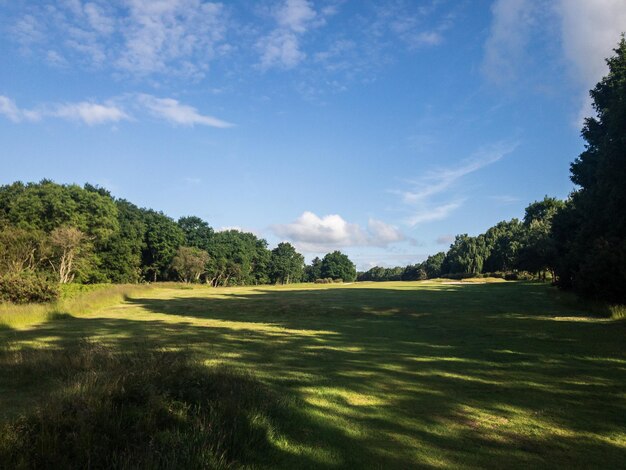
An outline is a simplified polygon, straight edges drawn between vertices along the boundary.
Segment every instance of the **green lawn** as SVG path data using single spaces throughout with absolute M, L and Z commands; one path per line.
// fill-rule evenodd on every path
M 190 349 L 211 364 L 225 364 L 247 370 L 291 401 L 291 417 L 268 436 L 275 451 L 261 460 L 273 467 L 416 468 L 591 468 L 626 468 L 626 322 L 605 320 L 560 299 L 557 291 L 545 285 L 529 283 L 488 283 L 392 282 L 332 286 L 310 285 L 246 288 L 155 288 L 116 306 L 75 317 L 61 318 L 23 329 L 0 328 L 0 342 L 23 348 L 59 347 L 88 336 L 123 350 L 133 347 Z M 0 415 L 5 419 L 27 410 L 35 401 L 55 391 L 55 381 L 34 377 L 30 380 L 16 380 L 14 371 L 0 369 Z

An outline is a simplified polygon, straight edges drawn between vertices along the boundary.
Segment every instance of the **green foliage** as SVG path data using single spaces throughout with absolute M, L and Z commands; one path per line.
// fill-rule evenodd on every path
M 120 199 L 115 201 L 118 211 L 119 231 L 107 240 L 96 240 L 96 248 L 100 260 L 99 270 L 103 280 L 116 283 L 131 283 L 140 281 L 142 270 L 142 253 L 146 247 L 145 235 L 147 228 L 144 216 L 145 212 L 126 200 Z
M 572 196 L 569 207 L 562 216 L 557 217 L 554 236 L 558 243 L 557 249 L 558 255 L 557 269 L 558 281 L 563 288 L 573 287 L 580 294 L 618 303 L 626 303 L 626 183 L 626 139 L 624 130 L 626 126 L 626 41 L 623 36 L 612 57 L 608 59 L 609 72 L 590 93 L 597 116 L 586 119 L 582 134 L 587 144 L 585 151 L 571 164 L 571 180 L 580 187 Z
M 400 267 L 387 268 L 376 266 L 371 268 L 366 272 L 362 273 L 358 273 L 357 278 L 358 281 L 372 281 L 377 282 L 388 281 L 411 280 L 402 278 L 409 267 L 404 268 Z
M 150 352 L 138 350 L 121 354 L 97 344 L 85 342 L 61 351 L 38 351 L 27 354 L 6 352 L 1 360 L 38 374 L 40 378 L 51 377 L 61 382 L 63 392 L 46 398 L 36 409 L 5 424 L 0 429 L 0 468 L 119 468 L 123 469 L 184 468 L 210 469 L 231 467 L 236 463 L 245 465 L 254 457 L 270 451 L 267 428 L 258 423 L 271 423 L 284 406 L 277 396 L 252 378 L 223 369 L 210 370 L 181 352 Z
M 321 278 L 321 269 L 322 261 L 319 257 L 315 257 L 312 261 L 311 265 L 305 266 L 304 275 L 304 282 L 315 282 L 316 280 Z
M 143 251 L 142 262 L 145 279 L 151 281 L 168 280 L 170 277 L 170 268 L 172 260 L 177 250 L 184 242 L 185 236 L 181 228 L 170 218 L 159 212 L 150 210 L 145 212 L 146 233 L 145 234 L 145 247 Z
M 477 274 L 482 273 L 483 264 L 489 253 L 484 236 L 472 237 L 464 234 L 462 235 L 457 235 L 444 260 L 442 270 L 448 273 Z
M 287 284 L 291 282 L 298 282 L 302 279 L 304 271 L 304 257 L 296 251 L 294 247 L 288 243 L 279 243 L 277 247 L 271 251 L 271 255 L 268 268 L 270 280 L 275 283 Z
M 425 271 L 428 278 L 435 278 L 440 277 L 443 272 L 443 266 L 445 259 L 445 252 L 440 252 L 430 256 L 423 262 L 421 267 Z
M 199 248 L 206 251 L 210 250 L 212 241 L 214 234 L 214 230 L 209 225 L 209 224 L 198 217 L 194 216 L 189 216 L 180 218 L 177 223 L 184 233 L 186 246 Z
M 177 250 L 175 255 L 172 260 L 171 268 L 178 274 L 181 280 L 187 283 L 192 282 L 197 282 L 206 269 L 206 266 L 209 260 L 209 256 L 207 252 L 197 247 L 190 247 L 181 246 Z
M 321 277 L 324 278 L 341 279 L 347 282 L 353 282 L 356 278 L 356 267 L 348 257 L 348 256 L 338 251 L 327 254 L 323 259 L 321 265 Z
M 43 303 L 55 301 L 59 296 L 59 291 L 58 284 L 45 276 L 37 273 L 31 270 L 24 270 L 24 271 L 9 273 L 0 276 L 0 302 L 9 302 L 18 304 L 31 303 Z
M 267 248 L 267 242 L 251 233 L 242 232 L 237 230 L 226 230 L 214 234 L 209 251 L 210 259 L 207 268 L 207 276 L 209 283 L 215 286 L 265 284 L 269 282 L 267 267 L 271 256 Z

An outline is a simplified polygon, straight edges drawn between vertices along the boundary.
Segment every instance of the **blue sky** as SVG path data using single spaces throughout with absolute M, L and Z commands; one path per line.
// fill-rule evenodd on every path
M 604 61 L 626 27 L 626 3 L 622 0 L 523 0 L 327 1 L 285 0 L 212 3 L 199 0 L 31 1 L 0 0 L 0 184 L 49 178 L 61 183 L 96 183 L 141 206 L 157 209 L 171 216 L 199 215 L 217 229 L 236 227 L 265 237 L 272 246 L 283 240 L 293 242 L 309 259 L 337 248 L 349 254 L 361 270 L 377 265 L 405 265 L 447 248 L 454 233 L 478 234 L 501 220 L 522 216 L 525 205 L 546 195 L 564 198 L 573 189 L 568 177 L 569 164 L 584 147 L 579 135 L 582 118 L 591 112 L 587 92 L 606 72 Z

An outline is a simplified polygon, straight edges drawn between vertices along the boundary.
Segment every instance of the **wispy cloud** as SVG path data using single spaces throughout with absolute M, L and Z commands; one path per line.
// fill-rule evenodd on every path
M 189 126 L 200 125 L 204 125 L 219 128 L 226 128 L 231 127 L 234 125 L 227 122 L 211 116 L 199 113 L 197 109 L 191 106 L 182 104 L 177 100 L 170 98 L 159 98 L 146 94 L 140 94 L 137 99 L 139 104 L 147 109 L 154 116 L 164 119 L 173 124 Z
M 622 0 L 556 0 L 552 3 L 539 0 L 496 0 L 492 7 L 492 21 L 489 35 L 484 47 L 483 71 L 490 80 L 497 83 L 514 83 L 529 60 L 530 55 L 528 51 L 534 38 L 546 34 L 546 40 L 561 43 L 563 56 L 554 59 L 569 62 L 574 79 L 581 88 L 581 108 L 575 125 L 580 126 L 584 118 L 593 114 L 587 91 L 595 85 L 607 72 L 605 60 L 611 54 L 619 39 L 621 33 L 626 32 L 626 3 Z M 550 27 L 555 23 L 560 25 L 560 30 Z
M 212 59 L 230 49 L 226 37 L 230 23 L 227 11 L 223 4 L 196 0 L 157 1 L 153 0 L 127 0 L 118 5 L 100 0 L 88 2 L 73 0 L 31 8 L 27 14 L 18 19 L 12 30 L 14 38 L 25 51 L 40 53 L 44 56 L 82 62 L 92 67 L 112 67 L 118 71 L 137 76 L 164 73 L 192 78 L 202 77 Z M 56 44 L 57 50 L 49 50 L 49 44 Z
M 328 215 L 320 217 L 311 212 L 306 211 L 292 223 L 275 225 L 270 228 L 277 236 L 282 237 L 294 243 L 297 248 L 305 252 L 317 253 L 354 246 L 366 246 L 385 247 L 393 243 L 399 242 L 405 239 L 404 235 L 400 232 L 398 228 L 376 219 L 369 219 L 366 230 L 358 224 L 348 222 L 339 215 Z
M 19 108 L 13 100 L 5 96 L 0 96 L 0 114 L 14 122 L 32 122 L 51 117 L 81 122 L 90 126 L 115 122 L 135 120 L 125 109 L 123 105 L 132 106 L 137 113 L 146 113 L 175 125 L 191 126 L 201 125 L 219 128 L 228 128 L 234 125 L 209 115 L 202 114 L 195 108 L 171 98 L 160 98 L 147 94 L 137 94 L 135 95 L 128 95 L 100 103 L 92 101 L 84 101 L 72 103 L 47 103 L 39 105 L 32 109 Z
M 47 114 L 61 118 L 81 121 L 88 125 L 94 125 L 112 122 L 117 122 L 123 120 L 129 120 L 130 116 L 119 107 L 112 104 L 101 104 L 90 102 L 80 102 L 78 103 L 69 103 L 58 105 L 52 110 L 46 113 Z
M 319 27 L 325 24 L 325 17 L 333 12 L 329 10 L 316 11 L 312 3 L 306 0 L 285 0 L 273 13 L 273 17 L 277 25 L 273 31 L 259 39 L 256 46 L 260 53 L 259 67 L 264 70 L 274 67 L 291 68 L 297 65 L 307 56 L 301 47 L 301 37 L 311 29 Z
M 516 76 L 528 43 L 537 12 L 537 5 L 535 0 L 496 0 L 492 6 L 492 13 L 493 17 L 489 34 L 484 49 L 483 71 L 490 80 L 497 83 L 503 83 L 511 80 Z
M 518 143 L 499 143 L 483 149 L 453 168 L 440 168 L 427 173 L 417 181 L 412 182 L 412 188 L 408 190 L 395 190 L 391 192 L 399 195 L 404 203 L 410 208 L 411 215 L 406 218 L 406 223 L 411 226 L 447 218 L 452 212 L 461 207 L 466 198 L 457 196 L 452 200 L 441 200 L 439 196 L 450 191 L 460 179 L 498 161 L 508 154 L 514 151 Z
M 116 105 L 111 103 L 98 104 L 98 103 L 85 101 L 76 103 L 67 103 L 47 105 L 40 106 L 34 109 L 26 109 L 18 107 L 13 100 L 5 96 L 0 96 L 0 113 L 13 122 L 20 122 L 27 121 L 31 122 L 38 121 L 46 117 L 55 117 L 70 120 L 80 121 L 88 125 L 94 125 L 125 120 L 129 120 L 130 116 L 122 109 Z

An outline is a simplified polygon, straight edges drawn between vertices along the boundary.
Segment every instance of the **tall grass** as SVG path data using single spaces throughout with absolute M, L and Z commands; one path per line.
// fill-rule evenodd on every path
M 79 316 L 90 313 L 96 310 L 119 303 L 128 298 L 146 291 L 151 286 L 130 284 L 122 285 L 114 285 L 107 284 L 103 285 L 84 286 L 76 285 L 63 286 L 59 300 L 55 302 L 46 304 L 30 304 L 20 305 L 5 303 L 0 303 L 0 328 L 21 328 L 31 326 L 55 318 L 63 316 Z
M 258 463 L 271 453 L 270 439 L 274 433 L 273 422 L 277 414 L 287 410 L 285 401 L 258 381 L 227 369 L 209 369 L 183 352 L 151 351 L 145 348 L 121 354 L 94 342 L 84 341 L 63 350 L 20 350 L 8 348 L 0 352 L 0 367 L 5 371 L 14 370 L 15 378 L 38 376 L 42 382 L 56 384 L 51 394 L 31 411 L 0 425 L 0 468 L 111 468 L 124 469 L 233 468 Z

